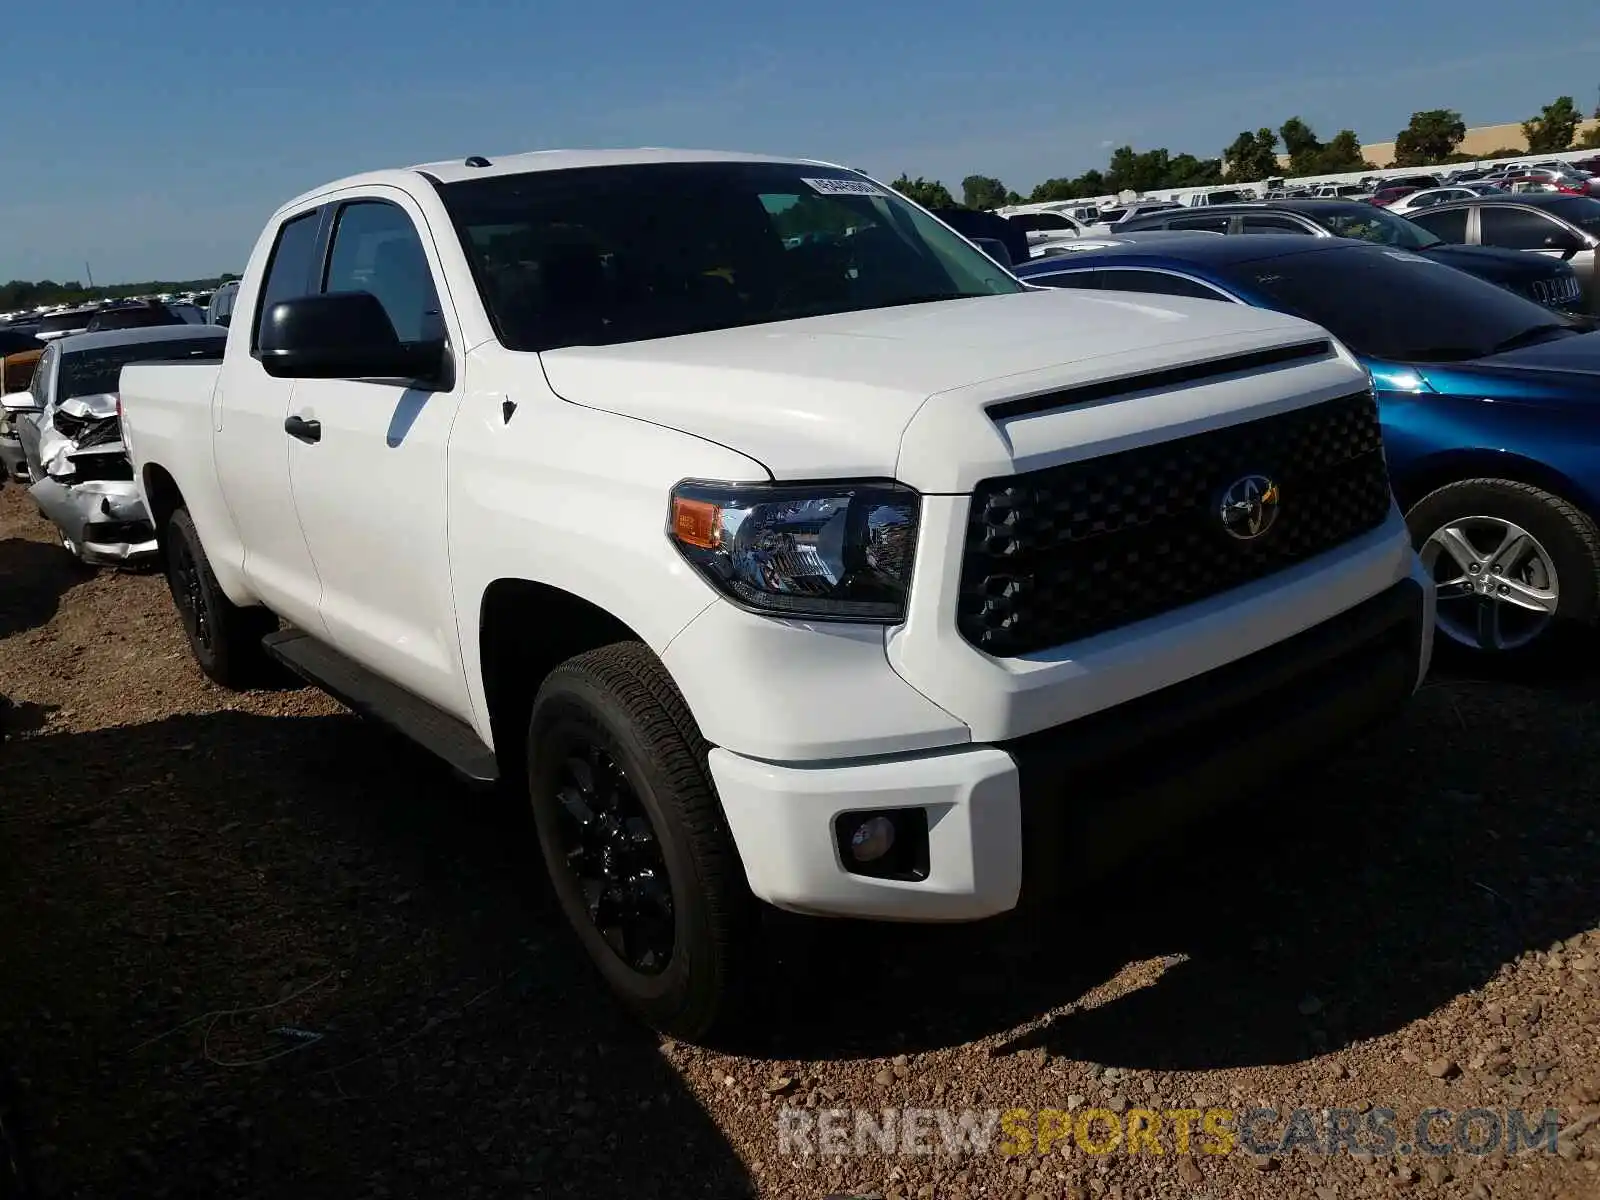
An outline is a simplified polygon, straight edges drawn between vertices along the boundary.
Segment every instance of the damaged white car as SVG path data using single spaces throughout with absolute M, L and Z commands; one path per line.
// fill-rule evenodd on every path
M 108 565 L 135 564 L 158 553 L 155 531 L 136 486 L 122 435 L 118 393 L 120 370 L 130 362 L 220 360 L 227 330 L 181 324 L 67 336 L 50 345 L 40 358 L 29 390 L 0 398 L 12 420 L 26 457 L 30 494 L 44 516 L 58 528 L 64 548 L 86 563 Z

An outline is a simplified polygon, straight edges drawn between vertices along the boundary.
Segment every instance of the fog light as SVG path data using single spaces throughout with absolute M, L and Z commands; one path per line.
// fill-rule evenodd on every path
M 850 835 L 851 856 L 859 863 L 868 863 L 881 859 L 890 852 L 895 842 L 895 825 L 889 818 L 877 815 L 862 821 Z

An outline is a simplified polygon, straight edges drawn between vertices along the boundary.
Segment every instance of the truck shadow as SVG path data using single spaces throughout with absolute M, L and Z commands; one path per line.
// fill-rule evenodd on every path
M 94 571 L 75 560 L 58 544 L 13 537 L 0 540 L 0 639 L 44 625 L 55 615 L 61 598 L 68 590 L 93 576 Z
M 0 800 L 0 1040 L 11 1055 L 43 1195 L 407 1196 L 418 1195 L 748 1196 L 740 1164 L 652 1036 L 606 999 L 547 900 L 525 811 L 461 789 L 442 768 L 352 717 L 271 718 L 228 712 L 83 733 L 23 735 L 9 740 Z
M 741 1164 L 656 1042 L 606 997 L 548 901 L 524 809 L 464 790 L 428 759 L 351 717 L 273 718 L 226 712 L 74 734 L 29 733 L 9 740 L 0 809 L 0 1039 L 15 1051 L 31 1127 L 48 1131 L 37 1168 L 46 1194 L 295 1195 L 534 1194 L 718 1197 L 749 1188 Z M 1336 762 L 1178 841 L 1179 851 L 1103 882 L 1062 908 L 959 929 L 773 920 L 774 972 L 753 1052 L 784 1058 L 850 1059 L 992 1038 L 1079 1000 L 1136 962 L 1135 984 L 1002 1045 L 1137 1068 L 1177 1070 L 1292 1062 L 1400 1027 L 1486 980 L 1517 954 L 1587 930 L 1600 907 L 1591 687 L 1554 691 L 1447 683 L 1425 689 L 1405 721 Z
M 1394 1031 L 1485 982 L 1515 956 L 1586 932 L 1600 913 L 1600 789 L 1592 776 L 1594 685 L 1539 690 L 1447 680 L 1425 688 L 1402 723 L 1316 771 L 1178 838 L 1166 854 L 1101 882 L 1060 908 L 957 929 L 859 926 L 785 965 L 787 1007 L 768 1037 L 769 1052 L 798 1057 L 851 1057 L 949 1045 L 993 1035 L 1072 1004 L 1047 1025 L 1000 1048 L 1040 1047 L 1071 1058 L 1142 1069 L 1179 1070 L 1286 1063 Z

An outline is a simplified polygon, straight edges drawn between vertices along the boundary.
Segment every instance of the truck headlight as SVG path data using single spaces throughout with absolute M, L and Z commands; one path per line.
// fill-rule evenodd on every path
M 672 489 L 668 534 L 685 557 L 719 590 L 747 609 L 771 616 L 896 623 L 904 617 L 919 524 L 920 496 L 909 488 L 886 482 L 785 485 L 714 484 L 689 481 Z

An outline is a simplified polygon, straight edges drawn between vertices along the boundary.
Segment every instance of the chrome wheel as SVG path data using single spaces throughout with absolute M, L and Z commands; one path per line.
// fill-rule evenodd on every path
M 1488 516 L 1469 516 L 1452 521 L 1430 534 L 1420 553 L 1437 587 L 1437 628 L 1454 642 L 1481 651 L 1510 651 L 1524 647 L 1544 633 L 1559 608 L 1559 579 L 1550 553 L 1530 532 L 1509 520 Z
M 607 750 L 593 742 L 571 748 L 556 780 L 556 798 L 559 803 L 561 854 L 579 889 L 589 919 L 611 950 L 631 969 L 645 975 L 659 975 L 671 960 L 674 947 L 674 909 L 666 862 L 654 828 L 626 773 Z

